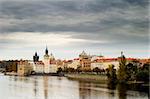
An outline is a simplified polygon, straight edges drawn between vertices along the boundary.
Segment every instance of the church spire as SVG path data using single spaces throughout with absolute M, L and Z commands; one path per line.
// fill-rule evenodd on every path
M 45 54 L 48 55 L 48 49 L 46 45 L 46 47 Z
M 35 52 L 35 56 L 37 56 L 37 52 Z

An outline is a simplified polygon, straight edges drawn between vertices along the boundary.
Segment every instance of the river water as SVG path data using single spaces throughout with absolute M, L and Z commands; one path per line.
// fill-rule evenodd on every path
M 107 84 L 103 84 L 87 82 L 76 81 L 70 80 L 64 77 L 48 76 L 38 76 L 24 77 L 12 76 L 8 76 L 0 75 L 0 99 L 148 99 L 148 93 L 144 92 L 129 90 L 124 90 L 124 88 L 120 87 L 120 89 L 116 89 L 112 90 L 113 89 L 108 89 Z

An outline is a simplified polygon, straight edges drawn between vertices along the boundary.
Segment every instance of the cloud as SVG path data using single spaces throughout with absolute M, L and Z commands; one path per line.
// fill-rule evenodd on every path
M 11 47 L 19 48 L 21 46 L 22 48 L 31 47 L 45 46 L 46 45 L 53 47 L 57 47 L 60 46 L 58 47 L 68 46 L 72 46 L 77 43 L 80 43 L 80 46 L 83 42 L 83 44 L 87 44 L 90 43 L 88 44 L 100 43 L 98 44 L 103 43 L 109 43 L 105 40 L 94 40 L 78 38 L 72 38 L 72 36 L 68 34 L 71 34 L 69 33 L 65 35 L 64 35 L 57 33 L 58 34 L 52 33 L 46 33 L 44 34 L 40 32 L 33 33 L 31 32 L 14 32 L 16 33 L 8 34 L 0 34 L 0 44 L 7 44 L 5 45 L 8 49 L 8 47 L 13 48 Z
M 133 22 L 137 22 L 141 20 L 147 21 L 148 19 L 148 13 L 146 8 L 144 7 L 148 7 L 147 3 L 144 3 L 148 0 L 144 0 L 143 2 L 139 1 L 141 3 L 136 3 L 137 1 L 133 2 L 133 0 L 117 0 L 109 2 L 105 0 L 90 0 L 86 1 L 64 0 L 56 1 L 50 0 L 42 1 L 40 0 L 36 2 L 34 1 L 20 1 L 16 0 L 18 1 L 1 1 L 1 11 L 0 9 L 1 20 L 4 24 L 4 26 L 1 22 L 2 27 L 0 28 L 1 32 L 17 32 L 22 31 L 26 32 L 30 31 L 41 32 L 60 31 L 64 31 L 85 32 L 94 32 L 99 31 L 104 28 L 104 29 L 109 28 L 112 26 L 125 25 L 129 23 L 129 24 Z M 135 24 L 131 25 L 134 26 Z
M 113 45 L 119 47 L 123 45 L 126 47 L 130 47 L 134 49 L 133 47 L 136 43 L 140 45 L 135 45 L 136 49 L 142 47 L 147 49 L 149 40 L 148 35 L 149 21 L 148 8 L 149 0 L 114 0 L 110 1 L 106 0 L 0 0 L 0 44 L 2 49 L 10 47 L 17 48 L 19 47 L 16 45 L 22 45 L 22 44 L 26 45 L 26 48 L 30 46 L 41 46 L 48 42 L 51 46 L 57 45 L 58 48 L 61 45 L 66 45 L 73 48 L 85 48 L 94 47 L 98 48 L 101 47 L 107 48 L 106 46 L 111 46 Z

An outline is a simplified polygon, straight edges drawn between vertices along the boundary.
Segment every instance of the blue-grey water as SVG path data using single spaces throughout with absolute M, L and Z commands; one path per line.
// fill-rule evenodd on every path
M 112 90 L 107 88 L 107 84 L 103 84 L 87 82 L 82 82 L 70 80 L 64 77 L 48 76 L 38 76 L 24 77 L 12 76 L 8 76 L 0 75 L 0 99 L 148 99 L 148 93 L 144 92 L 129 90 L 124 90 L 122 87 L 119 91 L 118 89 Z

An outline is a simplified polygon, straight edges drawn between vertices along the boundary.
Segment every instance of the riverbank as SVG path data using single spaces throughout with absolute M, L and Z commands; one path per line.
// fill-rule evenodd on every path
M 102 75 L 90 74 L 65 74 L 65 76 L 69 79 L 73 80 L 77 80 L 89 82 L 93 82 L 106 83 L 108 82 L 107 76 L 106 75 Z
M 90 82 L 95 82 L 104 83 L 108 83 L 108 79 L 106 75 L 102 74 L 104 75 L 100 74 L 98 75 L 96 74 L 65 74 L 65 77 L 69 78 L 67 79 L 76 80 Z M 127 81 L 126 84 L 131 85 L 133 85 L 138 84 L 143 86 L 150 87 L 149 84 L 142 81 Z
M 6 73 L 2 73 L 2 74 L 10 76 L 59 76 L 60 77 L 65 75 L 62 73 L 58 73 L 60 74 L 56 73 L 40 73 L 28 74 L 20 75 L 19 73 L 13 72 L 4 72 Z
M 5 72 L 4 75 L 13 76 L 18 76 L 18 73 L 14 72 Z

